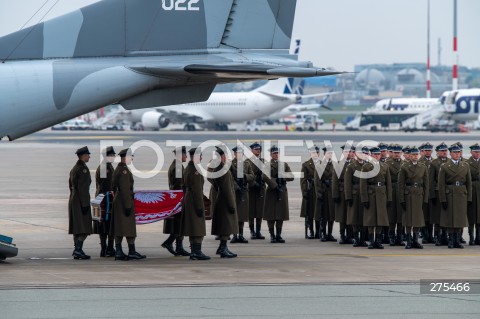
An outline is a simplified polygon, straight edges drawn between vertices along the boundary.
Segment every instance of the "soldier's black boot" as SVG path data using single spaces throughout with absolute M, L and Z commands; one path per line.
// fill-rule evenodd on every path
M 323 242 L 327 242 L 327 225 L 326 221 L 321 220 L 323 221 L 320 222 L 322 231 L 321 229 L 320 241 Z
M 383 243 L 382 241 L 384 237 L 384 234 L 377 234 L 376 237 L 375 248 L 378 249 L 384 249 Z
M 449 245 L 450 240 L 449 236 L 450 237 L 446 228 L 443 228 L 442 231 L 441 241 L 441 245 Z
M 231 243 L 238 243 L 239 241 L 238 240 L 238 236 L 235 234 L 234 234 L 230 242 Z
M 458 234 L 458 239 L 461 244 L 466 244 L 466 242 L 464 238 L 463 237 L 463 227 L 460 232 Z
M 360 239 L 359 232 L 357 231 L 355 232 L 354 230 L 353 235 L 353 247 L 361 247 L 360 243 Z
M 87 260 L 91 258 L 91 257 L 85 254 L 83 250 L 83 241 L 77 240 L 77 242 L 75 244 L 75 248 L 72 254 L 73 258 L 79 260 Z
M 177 256 L 190 256 L 190 253 L 186 251 L 183 247 L 183 240 L 179 239 L 176 239 L 176 248 L 175 253 L 176 251 Z
M 368 249 L 374 249 L 376 248 L 375 237 L 374 239 L 374 234 L 369 234 L 369 240 Z
M 475 243 L 476 245 L 480 245 L 480 227 L 479 227 L 480 225 L 478 224 L 476 224 L 476 238 Z
M 129 249 L 128 258 L 133 260 L 137 260 L 144 259 L 147 257 L 144 255 L 142 255 L 137 252 L 135 248 L 135 244 L 128 244 Z
M 101 247 L 100 257 L 106 257 L 107 242 L 106 244 L 107 236 L 105 235 L 99 235 L 100 239 L 100 243 Z
M 461 241 L 461 235 L 458 231 L 457 233 L 454 233 L 454 248 L 458 248 L 463 249 L 464 247 Z
M 237 242 L 239 243 L 243 243 L 244 244 L 248 243 L 248 239 L 247 241 L 243 234 L 243 224 L 240 228 L 239 226 L 239 234 L 237 238 Z
M 389 230 L 389 245 L 391 246 L 395 246 L 396 244 L 396 240 L 395 233 L 394 229 L 393 231 Z
M 454 234 L 452 233 L 450 234 L 448 234 L 448 248 L 450 249 L 454 248 Z
M 269 228 L 270 239 L 271 243 L 277 243 L 276 237 L 274 232 L 274 228 Z
M 435 225 L 435 227 L 434 234 L 435 234 L 434 238 L 435 242 L 435 246 L 441 246 L 441 237 L 440 230 L 438 226 L 439 225 Z
M 261 234 L 261 224 L 257 223 L 256 228 L 256 239 L 263 240 L 266 238 Z
M 161 244 L 161 247 L 165 248 L 169 252 L 173 255 L 176 256 L 178 256 L 177 255 L 173 246 L 173 242 L 174 242 L 176 237 L 174 234 L 170 234 L 168 238 Z
M 421 229 L 422 235 L 422 244 L 428 244 L 429 240 L 428 230 L 427 226 L 425 226 Z
M 352 226 L 347 226 L 346 229 L 346 235 L 347 243 L 350 244 L 354 244 L 354 238 Z
M 337 239 L 333 237 L 332 233 L 333 231 L 333 222 L 328 222 L 328 233 L 327 238 L 326 236 L 327 241 L 332 242 L 337 242 Z
M 403 235 L 399 232 L 398 231 L 396 238 L 395 245 L 398 246 L 405 246 L 405 244 L 402 239 Z
M 249 223 L 249 227 L 252 241 L 253 240 L 256 240 L 257 239 L 255 230 L 254 229 L 254 225 L 253 223 Z
M 368 247 L 368 242 L 367 244 L 366 240 L 368 237 L 368 231 L 366 230 L 364 230 L 360 232 L 360 245 L 363 247 Z
M 390 244 L 389 231 L 389 227 L 383 227 L 382 230 L 382 244 Z
M 344 245 L 344 244 L 348 244 L 348 241 L 346 236 L 344 235 L 346 234 L 342 234 L 341 233 L 340 238 L 339 244 Z
M 411 247 L 414 248 L 419 249 L 423 249 L 422 243 L 421 245 L 418 241 L 418 232 L 414 232 L 413 237 L 413 239 Z M 424 237 L 425 239 L 425 236 Z
M 405 249 L 411 249 L 412 247 L 412 236 L 409 232 L 406 236 L 406 240 L 407 238 L 406 242 Z
M 278 227 L 277 225 L 276 230 L 277 231 L 276 238 L 276 242 L 279 243 L 285 243 L 285 240 L 281 237 L 282 227 Z
M 190 260 L 208 260 L 211 258 L 208 256 L 204 255 L 201 249 L 202 244 L 200 243 L 195 243 L 197 244 L 192 244 L 192 252 L 190 255 Z
M 128 256 L 124 254 L 123 250 L 122 249 L 122 245 L 120 244 L 116 244 L 115 259 L 116 260 L 124 261 L 128 260 Z
M 314 238 L 316 239 L 320 239 L 321 227 L 320 221 L 315 220 L 315 231 Z
M 114 240 L 109 238 L 106 251 L 105 253 L 105 257 L 115 257 L 115 250 L 113 246 L 114 246 Z
M 314 227 L 313 223 L 314 223 L 313 219 L 310 219 L 309 223 L 308 224 L 309 234 L 308 239 L 314 239 L 315 237 L 314 231 Z
M 475 245 L 474 228 L 474 226 L 470 226 L 468 227 L 469 239 L 469 245 L 471 246 Z
M 220 245 L 218 249 L 220 257 L 223 258 L 233 258 L 237 257 L 237 255 L 230 252 L 227 247 L 227 242 L 223 240 L 221 240 L 220 243 Z

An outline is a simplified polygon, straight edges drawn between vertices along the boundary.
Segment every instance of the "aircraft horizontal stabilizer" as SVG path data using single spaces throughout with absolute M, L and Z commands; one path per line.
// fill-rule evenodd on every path
M 341 74 L 345 72 L 328 71 L 324 69 L 295 67 L 285 67 L 277 68 L 270 65 L 254 64 L 219 65 L 206 65 L 196 64 L 194 65 L 190 65 L 184 68 L 189 73 L 200 75 L 209 75 L 217 77 L 229 76 L 230 77 L 242 77 L 251 78 L 253 75 L 261 78 L 284 77 L 302 77 L 323 76 Z

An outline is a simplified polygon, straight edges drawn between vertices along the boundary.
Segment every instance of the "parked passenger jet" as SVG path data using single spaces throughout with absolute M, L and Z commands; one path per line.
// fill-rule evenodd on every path
M 195 123 L 202 127 L 224 131 L 228 130 L 228 124 L 254 120 L 283 108 L 302 99 L 302 95 L 292 93 L 293 79 L 280 79 L 270 81 L 263 86 L 255 90 L 248 92 L 225 92 L 213 93 L 207 101 L 194 103 L 138 110 L 125 111 L 117 118 L 133 123 L 141 123 L 144 129 L 151 130 L 167 127 L 171 121 L 186 123 L 184 129 L 190 131 L 195 130 Z
M 95 110 L 103 106 L 119 103 L 129 110 L 206 101 L 217 84 L 287 77 L 307 77 L 337 74 L 341 73 L 314 67 L 311 62 L 299 62 L 289 50 L 297 0 L 108 0 L 104 0 L 65 15 L 0 38 L 0 136 L 13 140 L 69 119 Z

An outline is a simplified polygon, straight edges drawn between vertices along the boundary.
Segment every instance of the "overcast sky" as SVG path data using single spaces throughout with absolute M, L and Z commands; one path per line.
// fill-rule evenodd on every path
M 340 70 L 352 71 L 354 64 L 408 62 L 426 62 L 427 0 L 298 0 L 297 11 L 293 38 L 302 38 L 303 46 L 300 56 L 301 60 L 311 60 L 319 67 L 333 67 Z M 472 67 L 480 67 L 480 41 L 478 37 L 480 29 L 480 20 L 477 15 L 480 11 L 480 0 L 458 0 L 458 25 L 460 64 Z M 442 42 L 442 64 L 451 65 L 454 59 L 452 51 L 453 23 L 453 0 L 431 0 L 431 14 L 432 64 L 438 64 L 437 45 L 438 37 Z M 16 31 L 41 7 L 45 0 L 1 0 L 0 21 L 0 36 Z M 47 15 L 46 20 L 54 17 L 98 1 L 99 0 L 60 0 L 57 6 Z M 46 7 L 29 24 L 35 24 L 57 0 L 50 0 Z

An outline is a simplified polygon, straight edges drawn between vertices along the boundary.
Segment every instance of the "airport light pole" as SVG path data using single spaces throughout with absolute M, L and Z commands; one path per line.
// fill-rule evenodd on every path
M 426 97 L 431 99 L 431 80 L 430 59 L 430 0 L 428 0 L 427 5 L 428 5 L 427 12 L 427 67 L 426 72 L 427 84 L 426 82 L 427 88 Z
M 458 48 L 457 27 L 457 0 L 454 0 L 454 28 L 453 33 L 454 37 L 453 40 L 454 60 L 452 82 L 452 89 L 457 91 L 458 87 L 458 63 L 459 59 L 458 54 Z

